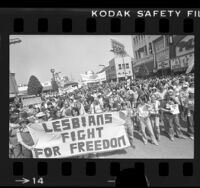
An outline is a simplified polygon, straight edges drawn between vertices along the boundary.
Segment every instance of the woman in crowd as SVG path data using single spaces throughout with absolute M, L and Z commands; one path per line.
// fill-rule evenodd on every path
M 152 143 L 156 145 L 159 145 L 155 137 L 152 127 L 151 122 L 149 116 L 150 118 L 150 109 L 151 107 L 148 103 L 147 105 L 147 101 L 146 97 L 140 97 L 139 99 L 139 103 L 137 107 L 138 114 L 140 125 L 142 136 L 142 137 L 144 144 L 147 144 L 148 140 L 146 133 L 146 129 L 148 130 L 151 140 Z
M 160 128 L 159 113 L 160 103 L 158 99 L 157 101 L 157 96 L 154 94 L 153 93 L 150 97 L 150 118 L 151 124 L 155 134 L 156 139 L 159 141 L 160 141 Z

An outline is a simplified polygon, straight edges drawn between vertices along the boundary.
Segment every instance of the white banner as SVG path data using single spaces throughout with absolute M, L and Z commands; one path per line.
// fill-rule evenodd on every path
M 22 100 L 23 106 L 27 106 L 31 105 L 40 104 L 42 103 L 41 97 L 31 97 L 29 98 L 23 98 Z
M 106 77 L 105 70 L 104 72 L 96 74 L 91 74 L 89 75 L 85 74 L 81 74 L 81 78 L 83 82 L 87 84 L 88 83 L 92 83 L 106 81 Z
M 110 113 L 92 114 L 87 114 L 87 115 L 61 119 L 42 123 L 29 125 L 28 129 L 32 137 L 35 145 L 31 148 L 34 158 L 60 158 L 86 154 L 91 153 L 110 151 L 124 148 L 130 146 L 128 138 L 126 134 L 124 125 L 125 121 L 125 113 L 121 112 L 114 112 Z

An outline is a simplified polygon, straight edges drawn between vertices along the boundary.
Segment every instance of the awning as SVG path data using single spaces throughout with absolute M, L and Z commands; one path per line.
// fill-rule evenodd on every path
M 194 66 L 194 56 L 188 64 L 189 64 L 189 65 L 186 71 L 186 74 L 190 73 L 192 70 Z
M 140 65 L 134 67 L 133 70 L 134 68 L 134 73 L 137 75 L 142 75 L 140 76 L 145 75 L 143 76 L 151 74 L 153 72 L 154 68 L 154 62 L 153 61 L 149 61 L 151 62 L 144 63 Z

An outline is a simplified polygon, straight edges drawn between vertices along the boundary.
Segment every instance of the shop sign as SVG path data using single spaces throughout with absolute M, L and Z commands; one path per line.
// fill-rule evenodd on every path
M 164 60 L 166 61 L 157 62 L 157 68 L 158 70 L 163 69 L 169 68 L 170 67 L 169 62 L 169 60 Z
M 194 53 L 190 53 L 192 54 L 189 54 L 182 56 L 176 58 L 171 60 L 171 69 L 174 70 L 174 69 L 187 68 L 189 64 L 189 62 L 190 62 L 193 57 L 194 59 Z
M 180 41 L 178 43 L 176 46 L 176 57 L 177 57 L 188 54 L 189 53 L 194 52 L 194 35 L 188 35 L 185 37 Z

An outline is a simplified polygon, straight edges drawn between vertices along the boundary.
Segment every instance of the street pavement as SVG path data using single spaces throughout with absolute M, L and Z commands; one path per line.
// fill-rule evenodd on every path
M 129 159 L 138 158 L 166 158 L 170 158 L 174 159 L 175 158 L 179 159 L 188 158 L 193 158 L 194 152 L 194 140 L 191 140 L 187 135 L 185 139 L 175 138 L 174 142 L 170 140 L 167 136 L 164 131 L 161 131 L 161 135 L 159 143 L 159 146 L 154 145 L 149 142 L 145 145 L 142 140 L 139 132 L 138 131 L 134 131 L 134 135 L 135 139 L 134 140 L 135 144 L 135 148 L 131 147 L 131 146 L 126 148 L 122 150 L 118 150 L 110 152 L 99 154 L 99 158 L 125 158 Z M 186 129 L 187 128 L 181 128 L 185 136 L 186 134 Z

